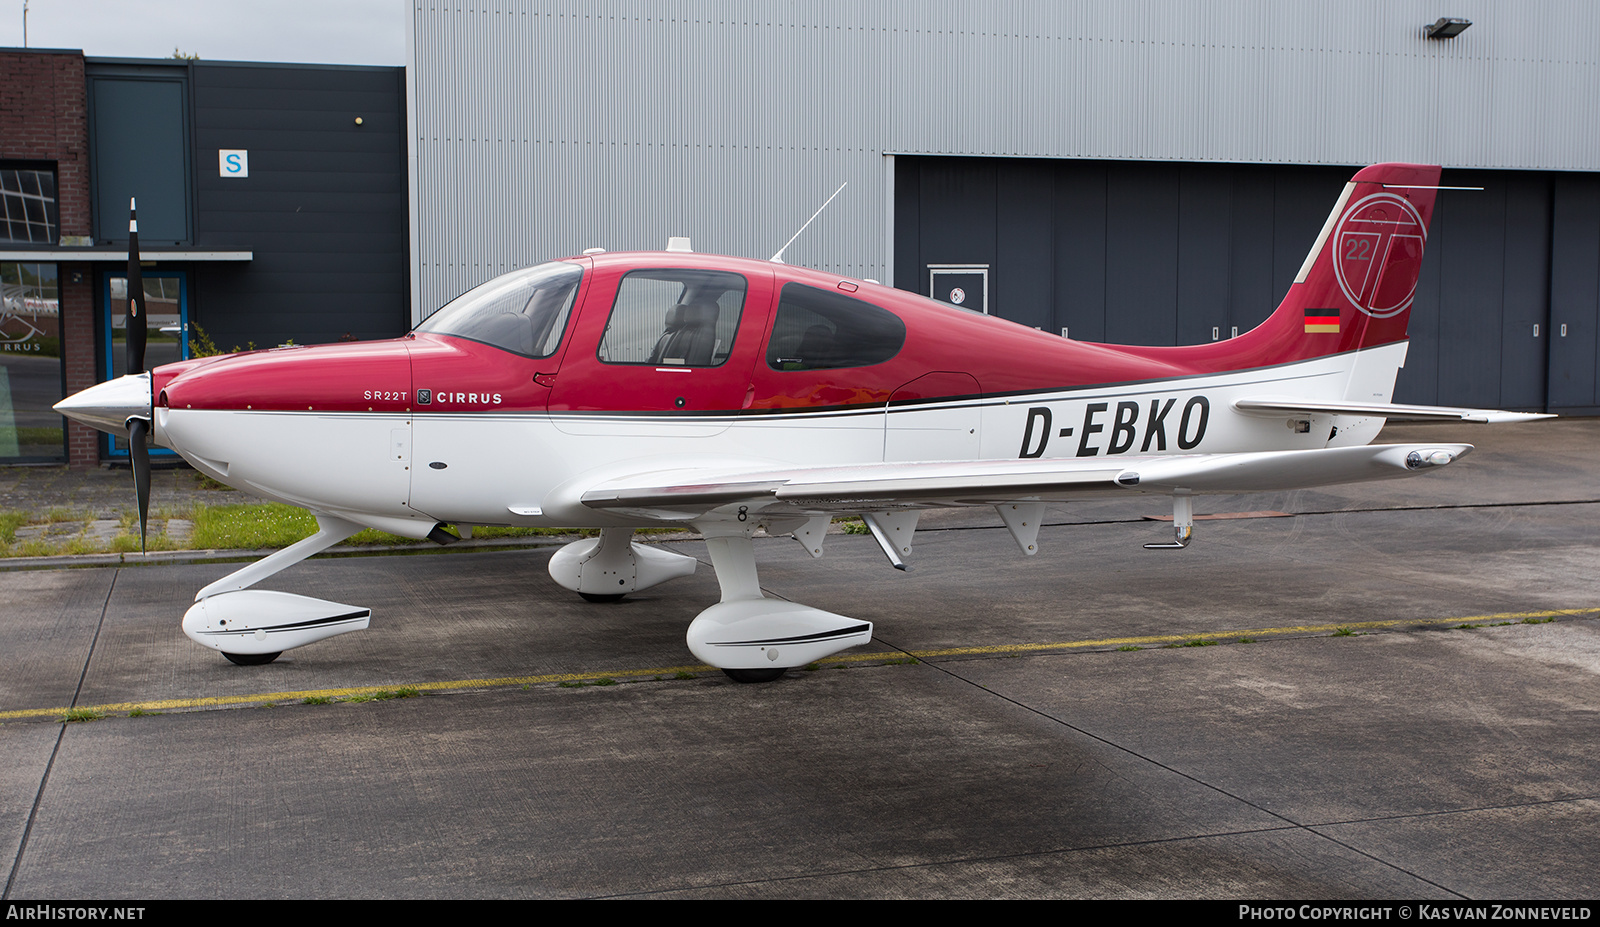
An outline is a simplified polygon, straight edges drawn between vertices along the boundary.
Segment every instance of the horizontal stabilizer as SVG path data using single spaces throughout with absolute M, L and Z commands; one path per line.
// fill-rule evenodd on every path
M 1241 398 L 1233 403 L 1235 409 L 1241 413 L 1265 415 L 1294 414 L 1330 414 L 1383 417 L 1393 421 L 1456 421 L 1482 423 L 1522 422 L 1557 417 L 1552 414 L 1436 406 L 1310 400 L 1286 397 Z

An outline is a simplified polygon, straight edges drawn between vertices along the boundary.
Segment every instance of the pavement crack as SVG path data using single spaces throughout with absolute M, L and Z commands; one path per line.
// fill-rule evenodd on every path
M 34 824 L 67 728 L 67 723 L 63 719 L 48 758 L 21 834 L 14 859 L 3 890 L 0 894 L 0 901 L 9 900 L 26 851 Z M 77 708 L 90 664 L 94 656 L 99 635 L 104 625 L 120 569 L 113 571 L 102 607 L 69 708 Z
M 928 666 L 968 686 L 1020 709 L 1156 767 L 1283 822 L 1286 829 L 1300 830 L 1320 840 L 1327 841 L 1380 865 L 1394 870 L 1464 900 L 1469 897 L 1418 873 L 1317 830 L 1328 824 L 1305 824 L 1263 806 L 1231 791 L 1141 753 L 1136 750 L 1080 727 L 1041 709 L 1028 705 L 955 672 L 947 664 L 922 662 Z M 1236 833 L 1250 833 L 1276 828 L 1249 828 Z M 908 653 L 904 649 L 878 638 L 878 642 Z

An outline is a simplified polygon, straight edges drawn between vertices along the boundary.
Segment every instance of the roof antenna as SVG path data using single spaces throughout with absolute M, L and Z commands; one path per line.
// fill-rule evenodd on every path
M 837 189 L 807 221 L 769 260 L 770 262 L 783 264 L 782 256 L 787 247 L 795 241 L 805 230 L 838 195 L 849 182 L 845 182 Z

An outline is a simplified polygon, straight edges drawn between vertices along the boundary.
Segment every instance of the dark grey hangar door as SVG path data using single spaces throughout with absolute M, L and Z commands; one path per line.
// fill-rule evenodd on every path
M 927 268 L 929 277 L 929 288 L 928 293 L 931 298 L 981 313 L 989 313 L 988 288 L 989 264 L 928 264 Z

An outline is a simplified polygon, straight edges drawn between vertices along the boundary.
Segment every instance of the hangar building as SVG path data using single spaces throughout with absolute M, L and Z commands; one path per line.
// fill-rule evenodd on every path
M 1412 343 L 1397 400 L 1600 415 L 1600 7 L 1583 0 L 1512 6 L 1480 0 L 1359 0 L 1321 5 L 1252 0 L 1028 0 L 982 5 L 943 0 L 763 4 L 692 0 L 414 0 L 406 5 L 409 57 L 405 69 L 87 58 L 77 51 L 0 50 L 0 462 L 67 460 L 86 466 L 126 450 L 49 412 L 55 398 L 119 373 L 126 199 L 141 197 L 147 298 L 160 325 L 151 360 L 185 353 L 199 323 L 220 347 L 392 336 L 493 275 L 588 248 L 655 249 L 683 234 L 701 251 L 769 257 L 842 182 L 849 186 L 784 255 L 789 262 L 877 280 L 962 304 L 1077 339 L 1168 345 L 1227 338 L 1263 320 L 1284 292 L 1343 183 L 1357 166 L 1390 159 L 1444 164 L 1444 185 L 1484 189 L 1441 193 L 1411 324 Z M 1454 36 L 1426 28 L 1449 18 L 1471 23 Z
M 458 293 L 504 271 L 588 248 L 661 249 L 669 235 L 690 236 L 697 251 L 769 257 L 842 182 L 850 184 L 784 259 L 946 298 L 959 286 L 966 305 L 1074 338 L 1164 345 L 1224 338 L 1259 323 L 1277 304 L 1354 167 L 1387 160 L 1444 164 L 1444 184 L 1484 189 L 1441 193 L 1411 326 L 1412 344 L 1396 401 L 1600 414 L 1600 8 L 1583 0 L 1517 6 L 1477 0 L 1352 0 L 1334 5 L 1232 0 L 1108 3 L 1095 0 L 761 4 L 720 0 L 499 0 L 493 3 L 414 0 L 409 6 L 408 88 L 413 320 L 421 319 Z M 1472 23 L 1452 38 L 1425 29 L 1444 17 Z

